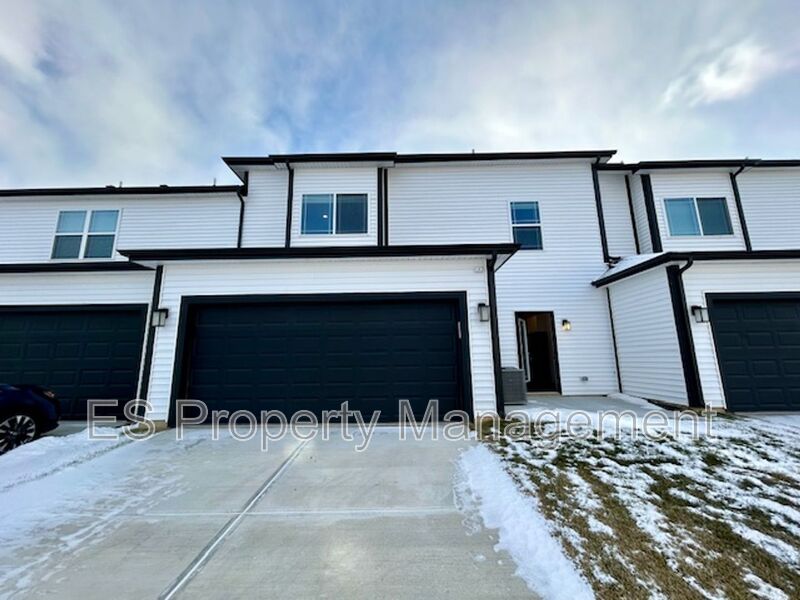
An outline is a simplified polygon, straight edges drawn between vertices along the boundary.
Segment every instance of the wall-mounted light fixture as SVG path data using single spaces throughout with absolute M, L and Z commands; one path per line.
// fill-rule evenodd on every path
M 165 308 L 159 308 L 153 310 L 151 316 L 151 327 L 163 327 L 165 324 L 169 314 L 169 310 Z
M 704 323 L 710 321 L 709 315 L 707 307 L 696 305 L 691 306 L 691 312 L 694 318 L 697 323 Z
M 479 318 L 481 322 L 488 322 L 490 319 L 490 308 L 488 304 L 484 303 L 479 303 L 477 307 Z
M 563 331 L 571 331 L 572 327 L 572 325 L 570 321 L 566 319 L 562 320 L 561 325 Z

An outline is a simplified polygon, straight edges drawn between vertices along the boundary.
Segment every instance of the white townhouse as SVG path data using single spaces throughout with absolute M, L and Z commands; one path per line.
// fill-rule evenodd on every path
M 49 385 L 61 396 L 65 417 L 83 417 L 88 399 L 147 399 L 151 420 L 174 421 L 176 398 L 201 399 L 213 410 L 336 410 L 343 401 L 365 412 L 380 409 L 384 420 L 397 420 L 399 399 L 408 399 L 419 414 L 434 397 L 440 401 L 440 416 L 450 409 L 483 412 L 504 410 L 503 368 L 521 369 L 526 391 L 597 396 L 619 391 L 670 404 L 746 410 L 800 409 L 800 161 L 697 161 L 624 164 L 608 162 L 614 151 L 454 154 L 340 153 L 224 158 L 242 183 L 234 186 L 68 188 L 0 190 L 0 382 Z

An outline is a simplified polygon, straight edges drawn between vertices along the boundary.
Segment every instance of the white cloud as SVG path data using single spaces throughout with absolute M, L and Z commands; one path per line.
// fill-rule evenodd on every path
M 665 105 L 673 105 L 677 103 L 684 102 L 692 106 L 731 100 L 750 94 L 760 85 L 782 71 L 794 66 L 793 62 L 780 56 L 770 49 L 751 40 L 745 40 L 723 49 L 714 58 L 702 62 L 693 67 L 690 72 L 677 78 L 671 82 L 664 93 L 662 100 Z

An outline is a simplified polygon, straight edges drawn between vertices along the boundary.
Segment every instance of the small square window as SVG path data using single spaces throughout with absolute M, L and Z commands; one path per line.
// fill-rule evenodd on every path
M 57 233 L 83 233 L 86 216 L 86 211 L 60 211 L 57 226 Z
M 697 198 L 697 205 L 703 232 L 704 235 L 728 235 L 732 234 L 732 227 L 728 210 L 727 203 L 725 198 Z
M 670 234 L 674 236 L 696 236 L 701 234 L 699 223 L 697 217 L 693 198 L 675 198 L 665 200 L 666 213 Z
M 522 249 L 542 249 L 542 244 L 541 231 L 540 227 L 514 227 L 514 242 L 520 245 Z
M 669 198 L 664 200 L 665 209 L 670 235 L 675 236 L 702 236 L 729 235 L 733 232 L 726 198 Z
M 64 260 L 71 259 L 82 259 L 111 258 L 114 253 L 114 245 L 119 216 L 119 210 L 100 210 L 96 211 L 59 211 L 51 258 Z
M 540 220 L 539 202 L 531 201 L 529 202 L 511 202 L 511 217 L 514 242 L 520 245 L 522 249 L 541 250 L 543 247 Z
M 331 234 L 333 230 L 333 196 L 329 194 L 311 194 L 302 196 L 302 212 L 301 233 L 306 234 Z
M 538 202 L 512 202 L 512 220 L 513 224 L 539 224 L 540 220 Z
M 52 258 L 61 259 L 79 259 L 82 239 L 82 235 L 59 235 L 55 237 L 52 254 Z
M 86 246 L 84 253 L 84 258 L 109 258 L 113 255 L 114 235 L 88 235 Z
M 90 233 L 112 233 L 116 232 L 118 216 L 118 211 L 114 210 L 105 210 L 101 211 L 93 211 L 91 215 L 89 230 Z
M 367 232 L 367 194 L 338 194 L 336 200 L 336 234 L 362 234 Z

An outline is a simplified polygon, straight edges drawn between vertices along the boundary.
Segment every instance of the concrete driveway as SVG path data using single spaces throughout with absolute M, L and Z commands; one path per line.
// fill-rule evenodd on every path
M 107 598 L 203 597 L 386 598 L 511 598 L 532 596 L 522 580 L 514 575 L 515 565 L 507 555 L 494 552 L 495 536 L 458 512 L 453 490 L 454 460 L 467 442 L 399 440 L 396 428 L 379 429 L 368 450 L 359 453 L 339 436 L 305 442 L 289 439 L 272 444 L 267 453 L 260 450 L 258 440 L 239 442 L 228 437 L 212 442 L 209 429 L 195 429 L 182 441 L 176 441 L 174 431 L 165 431 L 146 441 L 107 447 L 85 460 L 76 460 L 0 491 L 0 503 L 19 511 L 20 517 L 0 533 L 0 596 Z

